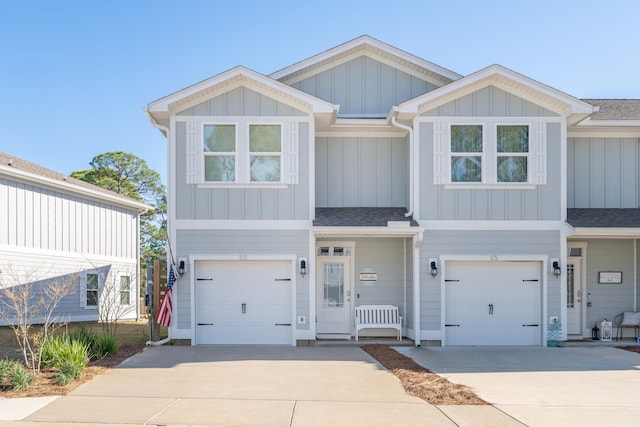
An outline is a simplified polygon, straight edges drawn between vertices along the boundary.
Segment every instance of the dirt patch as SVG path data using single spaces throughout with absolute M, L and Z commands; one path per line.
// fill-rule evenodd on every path
M 419 365 L 412 359 L 384 345 L 368 345 L 361 348 L 399 378 L 406 392 L 434 405 L 488 405 L 488 403 L 479 398 L 469 387 L 453 383 Z
M 148 323 L 144 321 L 123 321 L 118 327 L 117 332 L 121 345 L 115 354 L 90 362 L 83 372 L 82 377 L 65 386 L 61 386 L 56 382 L 56 370 L 43 370 L 40 375 L 35 378 L 28 389 L 19 391 L 7 390 L 0 390 L 0 397 L 10 398 L 21 397 L 32 397 L 64 395 L 86 382 L 105 372 L 110 368 L 116 366 L 126 359 L 142 351 L 145 347 L 145 343 L 148 338 Z M 17 360 L 22 360 L 22 354 L 19 349 L 13 331 L 8 327 L 0 327 L 0 358 L 7 358 Z M 71 333 L 75 332 L 80 326 L 79 324 L 71 324 L 58 331 L 60 333 L 64 332 Z M 85 323 L 90 329 L 97 333 L 101 331 L 100 326 L 96 323 Z
M 625 346 L 623 347 L 618 347 L 621 349 L 632 352 L 639 353 L 640 353 L 640 346 Z

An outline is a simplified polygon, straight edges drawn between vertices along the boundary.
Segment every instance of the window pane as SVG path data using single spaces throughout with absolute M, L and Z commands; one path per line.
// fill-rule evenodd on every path
M 498 162 L 497 178 L 498 182 L 527 182 L 527 157 L 516 157 L 502 156 L 497 158 Z
M 86 281 L 86 286 L 88 290 L 94 289 L 97 290 L 98 288 L 98 275 L 96 274 L 87 274 Z
M 86 306 L 96 306 L 98 301 L 98 274 L 87 274 L 86 279 Z
M 324 307 L 344 307 L 344 265 L 340 263 L 327 263 L 324 267 Z
M 205 156 L 205 181 L 220 182 L 235 182 L 235 156 Z
M 529 127 L 525 125 L 518 125 L 514 126 L 497 126 L 497 151 L 507 153 L 525 153 L 529 151 L 528 145 Z
M 120 286 L 121 304 L 124 305 L 130 305 L 130 277 L 128 276 L 121 276 L 120 281 Z
M 482 152 L 482 125 L 451 125 L 451 152 L 467 153 Z
M 250 125 L 250 152 L 281 152 L 281 129 L 280 125 Z
M 477 156 L 453 156 L 451 159 L 451 182 L 481 182 L 482 174 L 481 157 Z
M 251 180 L 253 182 L 280 182 L 280 156 L 251 156 L 250 166 Z
M 235 125 L 204 125 L 204 152 L 235 152 Z
M 574 277 L 574 265 L 569 264 L 567 267 L 567 308 L 574 308 L 575 304 L 574 293 L 575 284 Z

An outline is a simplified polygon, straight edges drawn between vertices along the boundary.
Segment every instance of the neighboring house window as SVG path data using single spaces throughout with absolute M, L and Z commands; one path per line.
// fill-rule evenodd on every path
M 120 305 L 131 305 L 131 285 L 129 276 L 120 276 Z
M 481 124 L 435 122 L 434 127 L 434 183 L 461 186 L 465 184 L 482 187 L 484 185 L 546 185 L 546 122 L 524 123 L 501 123 L 497 121 L 486 120 Z
M 96 307 L 98 303 L 99 283 L 99 275 L 96 273 L 86 273 L 86 292 L 85 307 Z
M 228 187 L 235 186 L 258 186 L 298 184 L 298 121 L 271 123 L 268 119 L 263 124 L 252 118 L 231 118 L 220 118 L 214 123 L 205 123 L 197 121 L 187 121 L 186 126 L 187 135 L 186 152 L 186 183 Z

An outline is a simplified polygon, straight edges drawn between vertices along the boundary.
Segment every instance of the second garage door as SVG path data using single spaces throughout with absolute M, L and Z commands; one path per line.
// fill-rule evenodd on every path
M 445 292 L 445 345 L 540 345 L 541 341 L 540 303 L 541 299 L 540 262 L 446 262 Z
M 292 344 L 292 303 L 291 299 L 292 271 L 290 261 L 199 261 L 195 263 L 196 333 L 196 344 Z

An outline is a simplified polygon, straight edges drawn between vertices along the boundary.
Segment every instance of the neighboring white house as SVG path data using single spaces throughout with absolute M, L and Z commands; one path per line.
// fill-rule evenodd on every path
M 171 336 L 198 344 L 294 344 L 326 338 L 353 338 L 355 306 L 369 304 L 397 305 L 403 318 L 403 334 L 420 344 L 459 345 L 548 345 L 550 326 L 561 328 L 560 339 L 588 336 L 598 320 L 638 309 L 638 239 L 640 231 L 640 100 L 581 100 L 496 64 L 465 77 L 365 35 L 267 76 L 239 66 L 148 104 L 144 109 L 153 126 L 167 137 L 168 170 L 169 234 L 177 258 L 185 262 L 186 272 L 175 284 L 177 299 Z
M 98 319 L 98 307 L 107 305 L 111 313 L 117 313 L 120 318 L 134 318 L 138 316 L 140 214 L 152 208 L 145 204 L 50 170 L 0 151 L 0 286 L 24 286 L 24 282 L 34 283 L 35 290 L 46 280 L 66 280 L 77 275 L 77 291 L 60 302 L 55 313 L 58 319 L 66 321 L 90 321 Z

